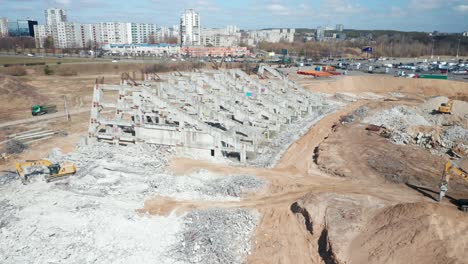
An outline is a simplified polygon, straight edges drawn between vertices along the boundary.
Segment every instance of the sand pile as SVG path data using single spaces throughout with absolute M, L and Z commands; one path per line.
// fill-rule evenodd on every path
M 351 249 L 353 253 L 351 259 L 351 263 L 464 263 L 468 258 L 468 236 L 468 214 L 438 204 L 424 203 L 409 203 L 391 206 L 384 209 L 367 222 L 363 231 L 354 241 Z
M 468 215 L 451 207 L 433 203 L 404 203 L 396 204 L 370 196 L 351 194 L 328 193 L 319 195 L 315 194 L 307 195 L 290 207 L 304 225 L 304 231 L 312 233 L 311 250 L 316 252 L 316 257 L 326 263 L 463 263 L 468 257 L 466 249 L 468 245 Z

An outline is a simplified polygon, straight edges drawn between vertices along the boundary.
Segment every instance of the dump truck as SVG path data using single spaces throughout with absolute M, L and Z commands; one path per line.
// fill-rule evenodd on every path
M 447 103 L 443 103 L 439 106 L 438 111 L 439 113 L 446 114 L 451 114 L 453 105 L 453 100 L 449 100 Z
M 438 202 L 439 201 L 440 203 L 448 190 L 449 181 L 451 176 L 457 176 L 461 177 L 468 182 L 468 158 L 464 158 L 459 160 L 455 161 L 448 160 L 445 164 L 443 173 L 439 187 L 440 189 Z M 468 203 L 466 199 L 462 199 L 458 201 L 460 209 L 466 212 L 468 211 Z
M 74 163 L 69 162 L 65 162 L 61 164 L 53 163 L 48 160 L 43 159 L 41 160 L 29 160 L 18 162 L 17 161 L 15 165 L 17 174 L 18 174 L 23 184 L 27 184 L 29 181 L 29 177 L 35 174 L 45 174 L 45 178 L 46 182 L 51 182 L 63 178 L 72 174 L 76 173 L 76 168 Z
M 49 113 L 52 113 L 56 112 L 56 106 L 54 105 L 33 105 L 31 108 L 31 114 L 34 116 L 41 115 Z

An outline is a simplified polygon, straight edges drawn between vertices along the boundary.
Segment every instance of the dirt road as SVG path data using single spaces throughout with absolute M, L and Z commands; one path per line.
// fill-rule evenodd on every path
M 48 120 L 59 118 L 63 118 L 66 119 L 66 115 L 65 112 L 57 112 L 55 113 L 47 114 L 24 119 L 22 119 L 6 122 L 0 123 L 0 128 L 2 128 L 10 126 L 14 126 L 18 125 L 31 123 Z M 73 110 L 69 111 L 69 115 L 72 116 L 74 115 L 83 113 L 90 112 L 90 109 L 80 109 L 78 110 Z

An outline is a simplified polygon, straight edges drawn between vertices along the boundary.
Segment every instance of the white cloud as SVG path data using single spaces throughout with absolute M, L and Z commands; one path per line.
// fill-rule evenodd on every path
M 461 12 L 468 12 L 468 5 L 462 4 L 460 5 L 458 5 L 454 7 L 455 10 Z
M 270 3 L 265 7 L 266 9 L 274 14 L 279 15 L 289 15 L 291 14 L 291 10 L 287 6 L 277 3 Z
M 65 6 L 70 4 L 71 2 L 71 0 L 52 0 L 54 1 L 50 1 L 58 5 L 62 5 Z

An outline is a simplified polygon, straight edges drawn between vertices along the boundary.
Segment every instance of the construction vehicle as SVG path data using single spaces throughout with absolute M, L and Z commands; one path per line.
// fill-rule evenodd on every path
M 444 167 L 444 171 L 441 179 L 439 197 L 438 201 L 441 202 L 443 198 L 448 190 L 448 186 L 451 175 L 460 176 L 464 179 L 468 181 L 468 158 L 464 158 L 456 161 L 450 161 L 452 160 L 447 161 Z M 464 211 L 468 211 L 468 203 L 466 203 L 466 200 L 459 200 L 460 209 Z
M 56 106 L 54 105 L 33 105 L 31 108 L 31 113 L 33 116 L 42 115 L 44 114 L 56 112 Z
M 449 100 L 447 103 L 443 103 L 439 106 L 438 111 L 438 113 L 447 114 L 451 114 L 453 105 L 453 100 Z
M 62 164 L 54 164 L 48 160 L 27 160 L 22 162 L 16 162 L 16 171 L 24 185 L 27 184 L 29 180 L 29 176 L 36 174 L 45 174 L 45 178 L 47 182 L 50 182 L 67 176 L 76 173 L 76 168 L 74 164 L 69 162 L 65 162 Z

